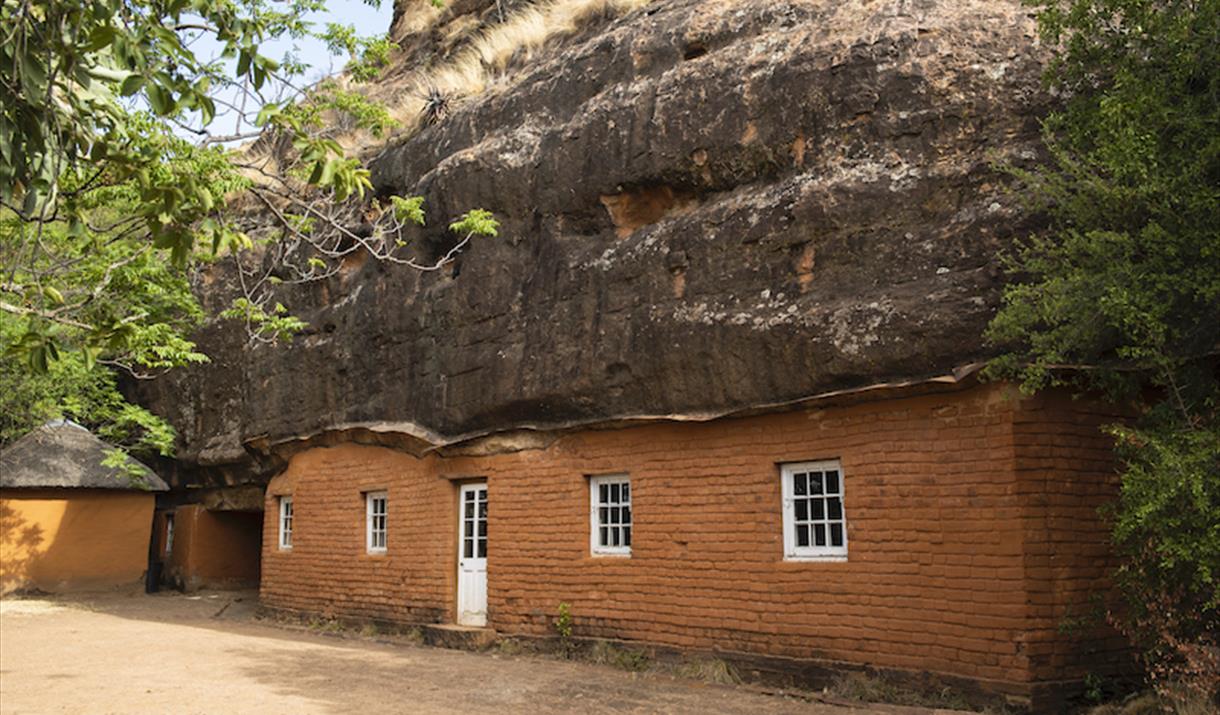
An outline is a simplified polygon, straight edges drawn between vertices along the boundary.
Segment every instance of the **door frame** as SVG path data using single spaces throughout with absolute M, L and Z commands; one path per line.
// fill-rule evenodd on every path
M 456 572 L 454 622 L 459 625 L 468 625 L 472 627 L 486 627 L 486 617 L 487 585 L 488 581 L 486 565 L 486 556 L 482 557 L 483 562 L 484 600 L 484 624 L 468 624 L 462 623 L 462 596 L 464 531 L 465 518 L 464 516 L 465 494 L 472 491 L 477 492 L 480 488 L 487 491 L 488 514 L 490 511 L 490 494 L 487 478 L 474 478 L 457 483 L 457 509 L 458 513 L 457 524 L 456 557 L 455 562 Z M 477 553 L 478 534 L 477 527 L 474 535 Z M 490 551 L 490 541 L 488 537 L 488 551 Z M 476 499 L 476 520 L 477 518 L 477 497 Z

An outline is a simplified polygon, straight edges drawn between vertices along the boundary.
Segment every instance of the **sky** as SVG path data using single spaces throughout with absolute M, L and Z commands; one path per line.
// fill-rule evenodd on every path
M 360 36 L 384 36 L 389 30 L 393 7 L 393 0 L 381 0 L 381 7 L 372 7 L 363 0 L 329 0 L 325 11 L 309 14 L 308 19 L 315 23 L 315 29 L 321 30 L 330 22 L 352 25 Z M 311 84 L 322 78 L 342 71 L 345 58 L 333 57 L 323 43 L 310 37 L 298 40 L 284 38 L 277 41 L 263 43 L 260 48 L 261 54 L 280 61 L 296 45 L 295 57 L 311 67 L 304 77 L 306 82 Z M 236 131 L 235 115 L 218 106 L 217 116 L 206 129 L 214 135 L 227 135 Z M 192 45 L 197 57 L 214 57 L 219 54 L 220 46 L 205 36 Z M 186 138 L 198 138 L 183 130 L 182 135 Z M 243 130 L 249 131 L 250 127 L 244 125 Z M 220 97 L 225 98 L 224 93 L 216 93 Z

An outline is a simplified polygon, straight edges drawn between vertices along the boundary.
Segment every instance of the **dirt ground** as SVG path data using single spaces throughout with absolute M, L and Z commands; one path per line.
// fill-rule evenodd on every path
M 457 651 L 318 634 L 256 620 L 254 594 L 98 594 L 69 600 L 4 599 L 0 604 L 0 714 L 39 713 L 289 713 L 293 714 L 356 713 L 706 713 L 845 715 L 920 712 L 910 708 L 840 706 L 747 688 L 717 685 L 663 675 L 628 673 L 611 667 L 533 657 Z

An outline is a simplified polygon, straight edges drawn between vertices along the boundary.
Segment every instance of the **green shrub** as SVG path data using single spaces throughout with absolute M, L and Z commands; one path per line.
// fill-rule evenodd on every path
M 1102 394 L 1135 406 L 1131 423 L 1109 426 L 1120 456 L 1121 496 L 1110 512 L 1122 565 L 1116 577 L 1126 605 L 1112 611 L 1113 620 L 1140 648 L 1150 681 L 1164 696 L 1185 692 L 1220 698 L 1220 404 L 1217 370 L 1220 341 L 1220 8 L 1220 0 L 1035 0 L 1043 41 L 1056 52 L 1046 79 L 1064 103 L 1044 122 L 1047 162 L 1032 169 L 1012 169 L 1029 203 L 1049 218 L 1046 230 L 1025 238 L 1008 260 L 1012 278 L 988 335 L 1004 352 L 988 367 L 991 375 L 1019 380 L 1029 392 L 1056 385 Z

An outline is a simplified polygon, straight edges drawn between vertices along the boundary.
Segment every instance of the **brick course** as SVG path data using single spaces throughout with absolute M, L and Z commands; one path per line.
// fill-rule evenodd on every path
M 277 549 L 276 518 L 264 520 L 262 598 L 269 606 L 349 617 L 415 622 L 453 621 L 456 596 L 457 485 L 476 476 L 489 485 L 488 625 L 512 634 L 548 634 L 559 603 L 569 602 L 577 635 L 631 639 L 684 648 L 845 662 L 960 676 L 1001 691 L 1030 694 L 1038 683 L 1077 679 L 1098 660 L 1115 658 L 1122 644 L 1102 630 L 1068 638 L 1057 630 L 1062 619 L 1084 608 L 1107 569 L 1106 531 L 1095 510 L 1116 488 L 1107 440 L 1096 427 L 1111 416 L 1060 398 L 1020 399 L 1007 386 L 985 385 L 958 392 L 703 423 L 670 423 L 568 434 L 544 449 L 476 457 L 416 457 L 386 448 L 349 444 L 299 452 L 268 488 L 267 515 L 278 514 L 277 496 L 294 496 L 294 544 L 291 552 Z M 784 562 L 779 463 L 839 458 L 843 467 L 849 552 L 847 562 Z M 633 490 L 633 551 L 630 559 L 590 557 L 588 475 L 629 472 Z M 364 491 L 389 491 L 388 554 L 364 554 Z

